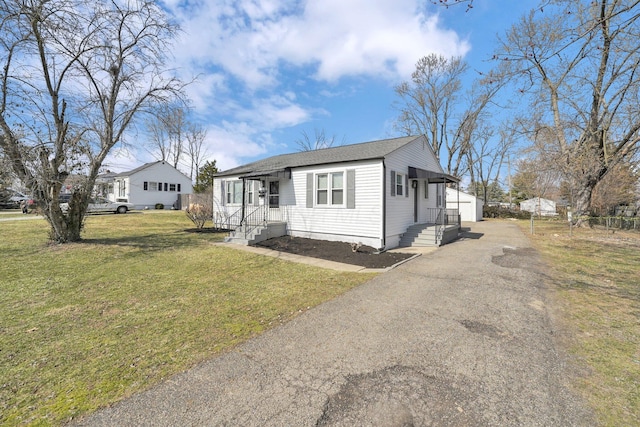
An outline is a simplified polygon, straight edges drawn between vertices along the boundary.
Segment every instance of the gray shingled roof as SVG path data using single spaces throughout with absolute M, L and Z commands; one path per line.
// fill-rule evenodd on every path
M 158 161 L 157 161 L 146 163 L 134 169 L 115 174 L 111 177 L 128 177 L 133 175 L 145 169 L 157 164 L 162 163 L 166 163 L 170 165 L 168 166 L 174 167 L 169 162 L 161 160 L 160 160 Z M 183 175 L 188 178 L 188 176 L 182 172 L 176 169 L 177 171 Z
M 127 171 L 119 173 L 115 176 L 120 177 L 126 177 L 132 175 L 149 167 L 158 163 L 163 162 L 161 161 L 156 161 L 152 162 L 146 163 L 134 169 Z
M 369 142 L 294 153 L 278 155 L 227 170 L 219 173 L 214 176 L 249 175 L 266 174 L 290 168 L 346 162 L 362 160 L 381 159 L 401 147 L 415 140 L 421 136 L 403 137 Z

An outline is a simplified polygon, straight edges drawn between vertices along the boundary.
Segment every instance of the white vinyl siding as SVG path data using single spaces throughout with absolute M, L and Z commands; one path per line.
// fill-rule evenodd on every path
M 127 181 L 125 191 L 125 197 L 120 197 L 116 188 L 115 198 L 124 198 L 135 205 L 135 209 L 153 208 L 158 203 L 162 204 L 168 209 L 175 205 L 178 198 L 178 194 L 188 194 L 192 193 L 192 184 L 190 178 L 186 176 L 169 164 L 165 162 L 156 162 L 125 177 Z
M 418 222 L 426 222 L 426 209 L 435 208 L 437 184 L 430 184 L 430 188 L 425 188 L 425 179 L 419 180 L 415 191 L 408 177 L 410 167 L 438 172 L 442 172 L 424 136 L 396 150 L 382 159 L 341 162 L 324 165 L 291 168 L 291 176 L 279 176 L 279 210 L 286 225 L 288 234 L 292 236 L 361 243 L 373 247 L 390 249 L 398 245 L 400 237 L 414 221 L 414 197 L 417 191 L 419 214 Z M 238 175 L 216 178 L 214 186 L 214 209 L 223 215 L 237 212 L 238 206 L 225 207 L 226 191 L 226 181 L 240 181 Z M 270 181 L 275 178 L 268 178 L 264 184 L 265 189 L 270 190 Z M 331 174 L 342 172 L 341 178 L 332 179 Z M 260 204 L 269 205 L 269 198 L 260 199 Z M 396 196 L 397 186 L 401 187 L 402 195 Z M 317 178 L 321 175 L 327 177 L 320 180 L 320 186 Z M 396 173 L 401 176 L 400 181 L 396 181 Z M 341 203 L 337 205 L 329 205 L 333 201 Z M 256 182 L 256 193 L 260 185 Z M 386 228 L 382 221 L 386 217 Z
M 386 229 L 387 239 L 387 247 L 394 247 L 399 243 L 400 235 L 406 231 L 407 227 L 414 224 L 414 193 L 408 179 L 404 178 L 404 193 L 402 197 L 396 196 L 397 186 L 396 174 L 408 176 L 408 167 L 412 167 L 439 172 L 443 172 L 427 143 L 420 138 L 413 142 L 390 154 L 385 161 L 387 172 L 387 198 L 386 209 L 387 225 Z M 422 197 L 418 202 L 418 223 L 426 222 L 427 208 L 436 208 L 436 197 L 431 196 L 427 198 Z M 428 189 L 419 190 L 426 185 L 425 180 L 419 180 L 418 194 L 429 195 L 436 189 L 436 184 L 430 184 Z M 392 180 L 392 173 L 395 173 Z
M 380 247 L 382 240 L 382 183 L 383 177 L 381 160 L 372 160 L 343 164 L 338 171 L 335 165 L 320 166 L 315 168 L 299 168 L 292 172 L 292 183 L 295 190 L 294 198 L 298 203 L 289 210 L 289 232 L 294 236 L 318 238 L 351 242 L 359 242 L 376 248 Z M 327 176 L 327 202 L 341 200 L 339 205 L 317 205 L 317 198 L 324 202 L 324 193 L 318 196 L 318 189 L 324 191 L 324 177 L 318 187 L 318 176 Z

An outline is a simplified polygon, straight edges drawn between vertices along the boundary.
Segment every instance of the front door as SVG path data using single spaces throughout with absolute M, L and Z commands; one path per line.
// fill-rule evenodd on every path
M 272 181 L 270 182 L 269 183 L 269 195 L 268 193 L 269 201 L 269 207 L 272 208 L 279 208 L 279 181 Z

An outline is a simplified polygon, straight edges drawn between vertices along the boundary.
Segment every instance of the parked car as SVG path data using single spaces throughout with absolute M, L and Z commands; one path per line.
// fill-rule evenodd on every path
M 87 210 L 87 213 L 94 213 L 105 212 L 120 213 L 122 214 L 126 213 L 130 210 L 134 209 L 134 204 L 126 202 L 113 202 L 102 197 L 96 197 L 91 199 L 90 199 Z M 68 203 L 61 203 L 60 206 L 63 212 L 67 212 L 69 207 Z
M 23 193 L 10 188 L 2 189 L 0 196 L 0 207 L 3 208 L 12 209 L 23 208 L 25 212 L 30 209 L 32 210 L 36 208 L 36 201 L 29 196 Z

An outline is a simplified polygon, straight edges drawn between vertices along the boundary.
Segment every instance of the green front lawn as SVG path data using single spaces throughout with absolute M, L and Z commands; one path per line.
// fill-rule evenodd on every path
M 211 244 L 222 240 L 223 234 L 185 232 L 194 227 L 183 212 L 139 212 L 123 215 L 103 215 L 87 217 L 83 243 L 56 246 L 47 244 L 48 225 L 44 220 L 0 222 L 0 293 L 0 425 L 59 425 L 72 418 L 109 404 L 158 383 L 164 378 L 188 368 L 346 291 L 370 279 L 373 275 L 337 272 L 278 260 Z

